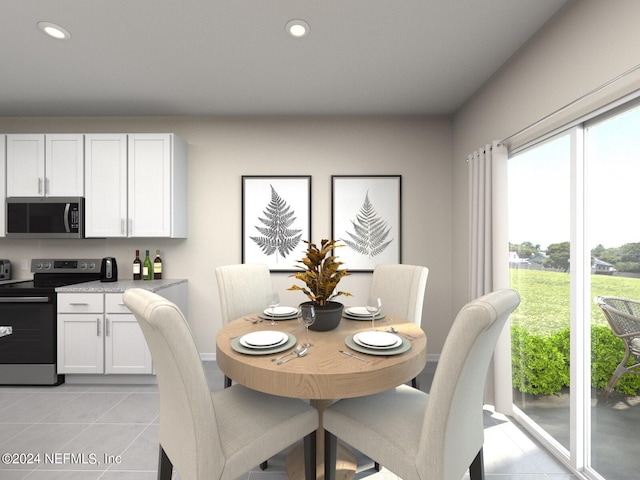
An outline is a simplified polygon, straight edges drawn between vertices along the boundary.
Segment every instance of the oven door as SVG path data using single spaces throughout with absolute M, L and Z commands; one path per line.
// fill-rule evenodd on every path
M 52 295 L 26 295 L 24 296 L 0 296 L 0 364 L 56 364 L 56 306 Z

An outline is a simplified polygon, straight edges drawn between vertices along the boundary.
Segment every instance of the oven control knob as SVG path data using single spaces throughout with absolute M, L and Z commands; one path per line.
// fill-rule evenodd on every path
M 91 271 L 95 270 L 96 266 L 97 265 L 93 262 L 92 261 L 89 265 L 89 268 Z
M 49 262 L 45 262 L 43 266 L 45 270 L 50 269 L 51 267 L 51 263 Z
M 35 269 L 38 270 L 42 269 L 42 265 L 43 266 L 41 262 L 36 262 L 35 265 Z
M 86 270 L 87 266 L 86 262 L 82 262 L 81 264 L 80 262 L 79 268 L 82 270 Z

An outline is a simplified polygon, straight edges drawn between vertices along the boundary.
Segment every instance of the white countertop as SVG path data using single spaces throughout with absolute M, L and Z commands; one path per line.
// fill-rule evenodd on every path
M 94 281 L 65 286 L 56 288 L 56 292 L 61 293 L 121 293 L 130 288 L 141 288 L 153 292 L 157 292 L 163 289 L 189 281 L 186 279 L 180 279 L 142 280 L 131 280 L 121 280 L 114 282 L 108 282 Z

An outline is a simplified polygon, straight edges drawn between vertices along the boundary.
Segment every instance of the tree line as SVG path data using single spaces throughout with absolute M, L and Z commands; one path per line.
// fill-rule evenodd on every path
M 543 261 L 543 267 L 568 270 L 570 263 L 570 242 L 563 242 L 551 244 L 544 251 L 540 245 L 529 242 L 523 242 L 519 244 L 509 243 L 510 251 L 515 251 L 521 259 L 530 259 L 544 253 L 545 257 Z M 640 243 L 627 243 L 619 247 L 607 248 L 600 244 L 591 250 L 592 264 L 594 257 L 613 265 L 616 270 L 621 272 L 640 273 Z

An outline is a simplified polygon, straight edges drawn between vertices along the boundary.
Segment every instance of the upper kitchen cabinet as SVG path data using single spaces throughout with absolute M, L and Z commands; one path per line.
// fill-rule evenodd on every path
M 85 237 L 152 237 L 187 238 L 187 146 L 183 140 L 172 134 L 96 134 L 85 137 L 86 162 Z
M 128 228 L 130 237 L 160 237 L 187 238 L 187 145 L 181 138 L 173 134 L 130 134 L 128 138 Z
M 7 136 L 6 160 L 7 164 L 7 197 L 72 196 L 84 196 L 84 167 L 83 134 L 13 134 Z
M 5 229 L 6 218 L 5 220 L 6 211 L 5 207 L 6 193 L 6 135 L 0 135 L 0 201 L 1 205 L 0 210 L 0 237 L 4 237 L 6 228 Z
M 85 207 L 85 236 L 102 238 L 107 237 L 128 237 L 127 212 L 127 136 L 123 134 L 87 134 L 85 138 L 85 184 L 86 188 Z

